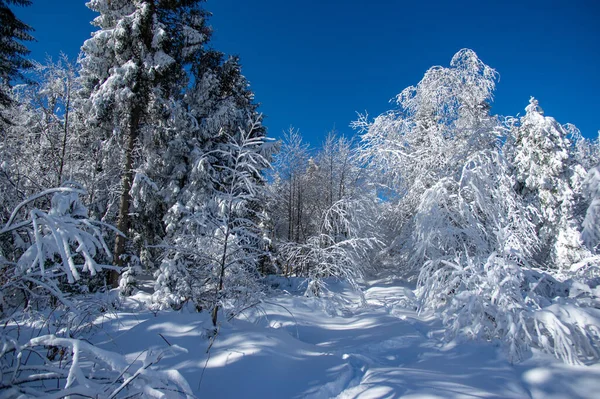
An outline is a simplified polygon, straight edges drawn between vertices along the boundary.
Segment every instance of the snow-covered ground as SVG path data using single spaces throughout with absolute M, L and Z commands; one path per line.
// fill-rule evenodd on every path
M 411 307 L 412 291 L 394 281 L 381 280 L 368 283 L 365 288 L 365 300 L 342 284 L 334 287 L 334 299 L 304 298 L 297 289 L 282 293 L 270 298 L 259 307 L 250 309 L 237 319 L 222 323 L 216 337 L 211 341 L 211 325 L 208 315 L 184 310 L 177 312 L 121 312 L 118 318 L 104 324 L 103 332 L 94 336 L 95 343 L 106 349 L 126 354 L 131 362 L 149 346 L 177 345 L 187 349 L 187 354 L 163 359 L 159 364 L 161 368 L 176 368 L 187 379 L 195 395 L 201 398 L 524 398 L 597 398 L 600 391 L 600 365 L 584 367 L 568 366 L 549 356 L 538 353 L 523 363 L 512 365 L 505 360 L 500 349 L 493 344 L 470 342 L 441 343 L 442 327 L 438 320 L 418 315 Z M 126 307 L 134 307 L 145 300 L 145 293 L 141 293 L 125 301 Z M 333 303 L 346 303 L 343 312 Z

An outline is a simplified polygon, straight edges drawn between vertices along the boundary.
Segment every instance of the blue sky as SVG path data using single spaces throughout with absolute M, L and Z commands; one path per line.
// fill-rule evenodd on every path
M 327 132 L 335 127 L 340 133 L 353 134 L 348 124 L 356 118 L 356 112 L 368 111 L 371 117 L 392 108 L 389 100 L 406 87 L 417 83 L 428 68 L 434 65 L 448 65 L 453 54 L 464 47 L 474 49 L 481 59 L 501 73 L 492 112 L 504 115 L 521 114 L 533 94 L 547 113 L 562 123 L 574 123 L 586 137 L 597 137 L 600 124 L 600 0 L 545 1 L 481 0 L 416 1 L 370 0 L 208 0 L 204 6 L 214 14 L 211 20 L 214 29 L 212 47 L 227 53 L 240 55 L 244 73 L 250 81 L 271 136 L 280 137 L 282 131 L 293 124 L 312 144 L 319 144 Z M 33 59 L 43 60 L 45 53 L 56 57 L 61 50 L 74 57 L 93 28 L 89 23 L 95 14 L 85 8 L 85 0 L 35 0 L 33 6 L 15 10 L 20 17 L 36 29 L 37 42 L 30 45 Z

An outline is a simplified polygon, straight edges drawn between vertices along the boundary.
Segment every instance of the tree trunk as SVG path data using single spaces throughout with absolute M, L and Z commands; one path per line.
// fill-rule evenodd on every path
M 69 78 L 67 85 L 67 89 L 65 109 L 65 116 L 63 134 L 60 163 L 59 167 L 59 171 L 57 179 L 57 187 L 62 184 L 63 176 L 63 172 L 65 163 L 66 151 L 68 137 L 69 123 L 69 116 L 70 106 L 71 96 L 70 98 L 71 90 L 71 83 Z
M 297 192 L 297 212 L 296 231 L 295 235 L 296 234 L 295 240 L 298 244 L 300 241 L 300 237 L 302 226 L 302 208 L 303 204 L 302 191 L 301 182 L 298 183 Z
M 293 236 L 293 181 L 293 177 L 290 177 L 289 186 L 288 207 L 288 235 L 287 237 L 288 241 L 291 241 Z
M 212 322 L 214 327 L 218 326 L 217 325 L 218 312 L 219 308 L 218 302 L 220 293 L 223 289 L 224 285 L 224 278 L 225 270 L 227 259 L 228 241 L 231 231 L 231 222 L 232 208 L 233 202 L 230 198 L 228 206 L 227 223 L 226 232 L 224 238 L 224 245 L 220 263 L 219 281 L 215 295 L 215 299 L 216 303 L 212 313 Z
M 131 201 L 131 196 L 130 192 L 133 178 L 133 155 L 135 144 L 138 137 L 141 109 L 137 107 L 132 110 L 127 146 L 125 154 L 123 173 L 121 183 L 121 193 L 117 225 L 117 229 L 124 234 L 128 233 L 129 226 L 130 222 L 129 209 Z M 126 236 L 116 235 L 113 263 L 118 266 L 123 266 L 123 261 L 121 258 L 125 251 Z M 119 271 L 110 271 L 109 283 L 113 289 L 119 287 Z

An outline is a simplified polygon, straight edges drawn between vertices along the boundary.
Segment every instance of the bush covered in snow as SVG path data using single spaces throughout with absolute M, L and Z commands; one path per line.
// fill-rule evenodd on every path
M 1 371 L 0 388 L 5 398 L 62 398 L 67 397 L 112 398 L 149 397 L 162 398 L 193 398 L 191 389 L 183 377 L 176 370 L 159 370 L 155 366 L 163 357 L 185 352 L 182 348 L 174 346 L 163 348 L 149 348 L 138 355 L 134 361 L 130 362 L 122 355 L 101 349 L 81 340 L 58 337 L 54 335 L 44 335 L 32 339 L 21 345 L 16 340 L 6 336 L 0 336 L 0 363 Z
M 439 312 L 447 328 L 446 338 L 450 340 L 461 336 L 500 342 L 506 350 L 510 361 L 520 361 L 528 356 L 531 348 L 543 350 L 570 364 L 587 364 L 600 360 L 600 310 L 596 308 L 600 303 L 600 291 L 575 280 L 559 281 L 547 272 L 528 268 L 517 259 L 493 253 L 487 258 L 458 257 L 452 260 L 440 260 L 426 263 L 420 277 L 420 311 L 429 309 Z
M 68 293 L 85 275 L 94 276 L 106 269 L 114 268 L 99 261 L 110 256 L 102 230 L 111 227 L 87 218 L 87 210 L 79 200 L 82 190 L 72 186 L 47 190 L 24 201 L 16 207 L 0 233 L 7 247 L 13 245 L 13 251 L 0 259 L 2 270 L 0 305 L 2 312 L 0 336 L 0 389 L 7 398 L 41 397 L 48 398 L 60 398 L 68 396 L 110 398 L 138 396 L 171 398 L 191 396 L 191 390 L 179 373 L 172 370 L 157 370 L 155 364 L 165 355 L 180 352 L 182 348 L 172 347 L 162 350 L 150 348 L 142 353 L 132 362 L 128 362 L 122 355 L 103 350 L 75 337 L 81 337 L 93 330 L 97 317 L 113 308 L 112 301 L 87 300 L 83 297 L 74 297 Z M 49 212 L 34 208 L 26 212 L 22 211 L 36 199 L 53 193 Z M 90 289 L 82 284 L 79 293 Z M 21 214 L 28 215 L 25 220 L 18 219 Z M 50 335 L 41 335 L 46 330 Z M 26 335 L 35 337 L 27 340 Z
M 31 197 L 17 205 L 0 233 L 0 238 L 10 250 L 0 258 L 3 276 L 0 282 L 2 289 L 1 304 L 4 310 L 23 304 L 28 307 L 34 302 L 51 298 L 65 304 L 70 303 L 67 297 L 60 288 L 76 284 L 86 275 L 92 277 L 107 269 L 115 268 L 101 262 L 110 257 L 110 252 L 105 242 L 103 229 L 112 228 L 100 222 L 90 220 L 87 216 L 87 210 L 80 201 L 79 196 L 84 193 L 79 187 L 73 186 L 47 190 Z M 26 211 L 26 207 L 38 198 L 52 194 L 51 209 L 46 211 L 35 208 Z M 82 286 L 80 290 L 89 291 L 89 286 Z M 21 214 L 27 216 L 20 219 Z

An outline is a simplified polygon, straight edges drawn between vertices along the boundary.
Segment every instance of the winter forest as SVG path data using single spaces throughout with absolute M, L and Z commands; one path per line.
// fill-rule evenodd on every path
M 442 59 L 410 87 L 400 88 L 390 110 L 377 116 L 358 115 L 347 136 L 332 130 L 316 149 L 307 144 L 299 130 L 291 127 L 280 140 L 271 139 L 239 59 L 212 48 L 210 14 L 201 0 L 90 0 L 86 5 L 97 13 L 78 59 L 62 58 L 39 63 L 27 57 L 36 29 L 12 11 L 31 5 L 31 0 L 0 0 L 0 398 L 222 398 L 245 397 L 278 398 L 462 398 L 466 397 L 541 398 L 593 397 L 600 387 L 600 142 L 586 139 L 575 126 L 555 120 L 534 97 L 519 116 L 501 116 L 490 112 L 499 73 L 469 49 L 459 50 L 451 60 Z

